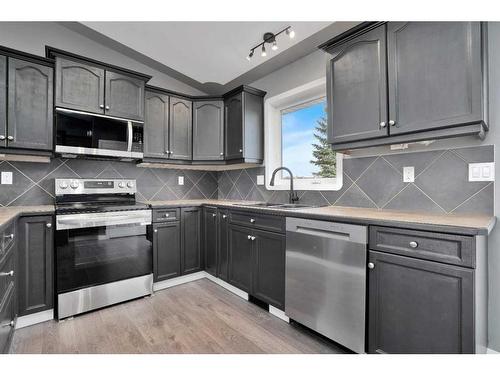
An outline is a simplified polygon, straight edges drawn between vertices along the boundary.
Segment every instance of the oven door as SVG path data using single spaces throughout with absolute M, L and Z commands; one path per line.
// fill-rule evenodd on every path
M 135 277 L 151 274 L 153 269 L 152 252 L 151 210 L 137 211 L 123 212 L 71 215 L 58 215 L 56 219 L 56 287 L 58 294 Z

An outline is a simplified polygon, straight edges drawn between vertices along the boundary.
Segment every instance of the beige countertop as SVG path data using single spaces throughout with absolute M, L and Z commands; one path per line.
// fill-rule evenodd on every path
M 222 207 L 231 207 L 261 212 L 265 212 L 292 217 L 299 217 L 341 221 L 365 224 L 380 225 L 391 225 L 415 229 L 448 231 L 455 233 L 486 235 L 490 233 L 497 219 L 493 216 L 486 215 L 456 214 L 444 214 L 410 211 L 402 211 L 379 209 L 332 206 L 287 210 L 276 208 L 253 207 L 241 206 L 252 202 L 244 201 L 216 200 L 173 200 L 171 201 L 147 201 L 153 208 L 163 207 L 207 205 L 212 205 Z
M 53 213 L 55 209 L 54 205 L 42 205 L 38 206 L 20 206 L 0 207 L 0 228 L 1 228 L 12 220 L 16 218 L 21 215 Z

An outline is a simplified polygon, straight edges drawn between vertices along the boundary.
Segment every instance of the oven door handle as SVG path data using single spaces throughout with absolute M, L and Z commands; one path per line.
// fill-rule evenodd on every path
M 56 217 L 56 229 L 59 230 L 104 226 L 127 225 L 135 224 L 143 226 L 152 224 L 150 217 L 132 217 L 128 215 L 111 215 L 113 216 L 89 217 L 71 217 L 67 218 L 61 217 Z

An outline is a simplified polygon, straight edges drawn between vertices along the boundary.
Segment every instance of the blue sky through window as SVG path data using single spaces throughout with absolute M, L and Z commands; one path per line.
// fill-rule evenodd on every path
M 318 172 L 319 168 L 310 162 L 313 158 L 313 143 L 317 143 L 313 135 L 319 119 L 326 117 L 325 110 L 326 103 L 324 101 L 313 103 L 309 106 L 286 113 L 282 113 L 282 165 L 291 169 L 294 175 L 300 178 L 309 178 L 313 177 L 313 173 Z M 288 177 L 285 173 L 282 177 Z

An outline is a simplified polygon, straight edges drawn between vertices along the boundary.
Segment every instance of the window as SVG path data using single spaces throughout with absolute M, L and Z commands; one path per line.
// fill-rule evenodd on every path
M 274 169 L 281 166 L 289 168 L 293 172 L 296 190 L 339 190 L 342 185 L 342 161 L 341 154 L 335 153 L 327 142 L 327 130 L 325 80 L 321 79 L 266 100 L 266 178 L 268 190 L 284 190 L 289 188 L 289 175 L 284 171 L 279 172 L 275 179 L 275 186 L 268 186 Z

